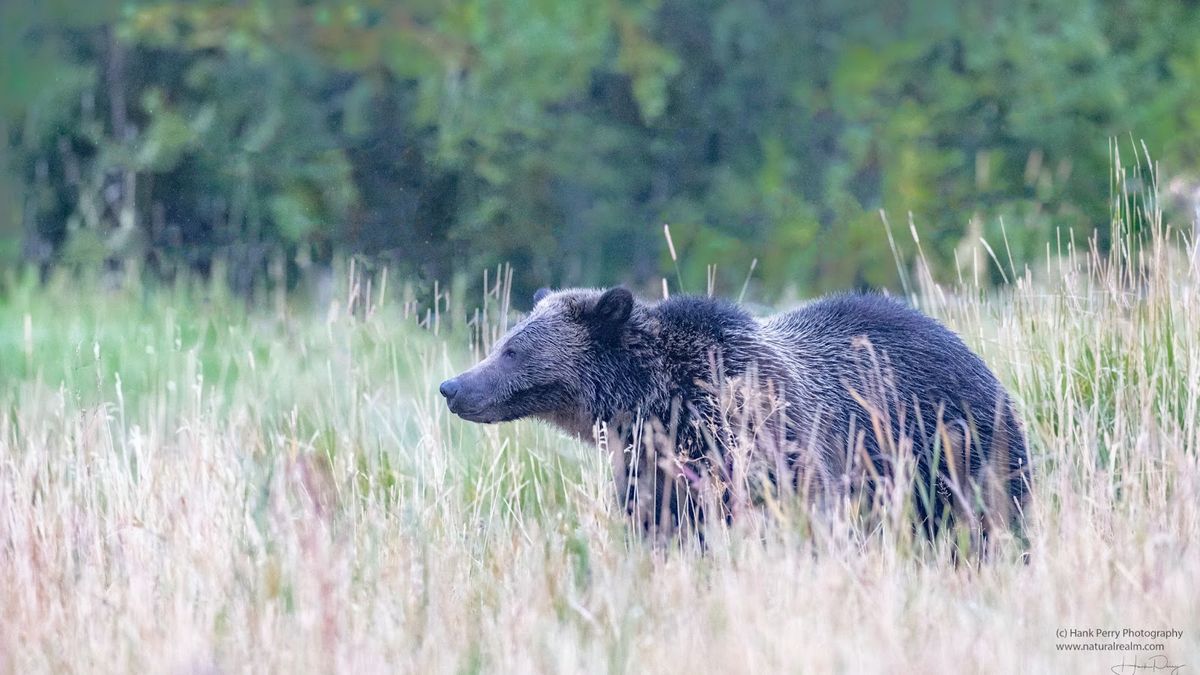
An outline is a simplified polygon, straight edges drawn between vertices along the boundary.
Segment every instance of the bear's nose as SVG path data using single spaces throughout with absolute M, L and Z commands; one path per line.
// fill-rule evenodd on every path
M 457 380 L 452 378 L 441 383 L 439 390 L 442 396 L 448 400 L 454 397 L 461 387 Z

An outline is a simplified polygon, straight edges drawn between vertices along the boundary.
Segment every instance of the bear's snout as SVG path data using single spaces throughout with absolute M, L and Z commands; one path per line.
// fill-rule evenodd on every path
M 441 383 L 439 390 L 440 394 L 449 401 L 451 399 L 457 394 L 461 386 L 457 378 L 451 378 Z
M 460 375 L 442 382 L 439 388 L 439 393 L 445 398 L 448 409 L 453 413 L 469 421 L 480 422 L 486 422 L 488 404 L 481 396 L 481 392 L 477 382 L 467 374 Z

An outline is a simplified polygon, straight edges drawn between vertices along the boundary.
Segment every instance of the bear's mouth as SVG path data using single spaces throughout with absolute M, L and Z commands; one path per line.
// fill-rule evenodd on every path
M 451 407 L 451 412 L 462 419 L 470 422 L 484 424 L 490 424 L 505 421 L 498 415 L 491 411 L 486 409 L 476 410 L 455 410 Z
M 493 416 L 487 406 L 469 407 L 463 404 L 458 396 L 447 401 L 447 406 L 452 413 L 464 420 L 479 423 L 491 423 Z
M 492 424 L 513 421 L 518 419 L 522 416 L 512 413 L 507 414 L 491 410 L 485 409 L 477 411 L 451 411 L 457 416 L 466 421 L 482 424 Z
M 452 413 L 466 421 L 483 424 L 492 424 L 515 419 L 515 417 L 506 417 L 502 412 L 505 407 L 502 403 L 486 403 L 482 405 L 468 406 L 458 396 L 448 402 L 448 407 Z
M 522 394 L 529 390 L 521 390 L 503 400 L 490 402 L 483 405 L 467 406 L 456 397 L 448 402 L 448 406 L 451 412 L 465 421 L 483 424 L 492 424 L 517 420 L 524 416 L 519 409 L 519 405 L 515 406 L 514 401 Z

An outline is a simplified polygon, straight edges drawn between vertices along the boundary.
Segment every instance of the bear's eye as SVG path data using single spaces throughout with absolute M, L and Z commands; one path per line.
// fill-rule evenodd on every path
M 517 353 L 513 348 L 508 348 L 504 350 L 502 355 L 505 359 L 512 360 L 517 357 Z

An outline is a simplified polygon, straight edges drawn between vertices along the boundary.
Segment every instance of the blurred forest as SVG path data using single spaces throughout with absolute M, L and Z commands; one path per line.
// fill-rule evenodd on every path
M 762 297 L 859 286 L 897 286 L 899 275 L 879 211 L 906 240 L 910 212 L 929 260 L 948 269 L 972 240 L 1007 241 L 1015 259 L 1037 261 L 1059 233 L 1073 230 L 1081 240 L 1109 224 L 1111 145 L 1141 149 L 1183 176 L 1200 161 L 1200 2 L 1073 0 L 1046 1 L 872 0 L 410 0 L 189 2 L 2 0 L 0 21 L 0 264 L 147 270 L 169 278 L 181 270 L 221 270 L 235 287 L 251 287 L 275 265 L 294 278 L 347 254 L 432 282 L 511 261 L 519 291 L 542 285 L 648 283 L 676 274 L 662 236 L 669 222 L 686 284 L 701 291 L 708 264 L 717 264 L 722 287 L 738 287 L 752 264 Z

